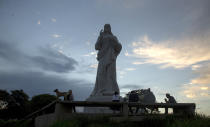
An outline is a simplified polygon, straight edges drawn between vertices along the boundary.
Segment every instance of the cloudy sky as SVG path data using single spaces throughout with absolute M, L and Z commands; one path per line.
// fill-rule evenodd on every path
M 43 93 L 55 94 L 52 91 L 56 88 L 65 91 L 72 89 L 77 100 L 85 100 L 91 92 L 94 86 L 97 68 L 96 52 L 94 48 L 95 43 L 100 31 L 105 23 L 111 23 L 113 34 L 117 36 L 123 47 L 121 52 L 117 60 L 117 78 L 122 97 L 128 91 L 133 89 L 150 88 L 156 96 L 158 102 L 163 102 L 165 93 L 170 93 L 176 98 L 178 102 L 195 102 L 197 105 L 197 111 L 210 115 L 210 15 L 210 0 L 204 0 L 126 0 L 79 0 L 75 1 L 71 0 L 0 0 L 0 7 L 0 89 L 12 90 L 15 89 L 22 89 L 31 96 Z

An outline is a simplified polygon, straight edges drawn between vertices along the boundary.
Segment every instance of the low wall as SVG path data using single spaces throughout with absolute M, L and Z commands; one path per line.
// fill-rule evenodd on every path
M 72 114 L 72 110 L 71 106 L 58 103 L 57 102 L 55 109 L 55 113 L 49 114 L 44 115 L 36 117 L 35 120 L 35 127 L 48 127 L 54 123 L 55 122 L 59 120 L 62 120 L 69 119 L 73 116 L 69 114 Z
M 121 117 L 123 117 L 128 118 L 129 114 L 128 108 L 129 106 L 134 107 L 139 106 L 137 107 L 143 108 L 147 107 L 148 108 L 165 108 L 165 114 L 168 114 L 168 108 L 172 108 L 175 109 L 174 112 L 174 114 L 180 114 L 184 115 L 188 114 L 190 115 L 194 115 L 196 105 L 193 103 L 180 103 L 174 104 L 158 103 L 150 104 L 136 103 L 118 102 L 90 102 L 76 101 L 72 102 L 66 101 L 59 101 L 61 102 L 57 102 L 55 107 L 55 111 L 53 114 L 49 114 L 36 117 L 35 120 L 35 127 L 48 127 L 58 120 L 66 120 L 70 119 L 75 116 L 73 115 L 79 115 L 77 114 L 72 113 L 72 107 L 75 106 L 97 107 L 113 107 L 113 106 L 122 108 L 121 109 Z
M 35 118 L 35 127 L 48 127 L 53 124 L 56 120 L 55 114 L 53 113 L 51 114 L 50 114 L 39 116 Z

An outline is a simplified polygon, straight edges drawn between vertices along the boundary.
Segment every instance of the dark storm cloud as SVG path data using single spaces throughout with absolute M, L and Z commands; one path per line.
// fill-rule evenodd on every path
M 91 84 L 86 81 L 77 79 L 70 79 L 64 78 L 62 73 L 70 72 L 76 68 L 74 66 L 78 64 L 74 59 L 63 54 L 53 49 L 47 48 L 39 48 L 39 54 L 35 56 L 30 56 L 21 51 L 15 44 L 9 43 L 0 40 L 0 64 L 4 66 L 0 66 L 0 89 L 12 90 L 17 89 L 23 89 L 28 95 L 32 96 L 37 94 L 41 94 L 45 93 L 54 94 L 53 90 L 57 88 L 62 91 L 67 91 L 72 88 L 76 100 L 83 100 L 89 96 L 91 88 Z M 50 72 L 57 72 L 57 74 L 50 74 Z M 6 70 L 4 69 L 6 67 L 13 69 Z
M 4 42 L 5 41 L 0 41 L 0 62 L 8 63 L 8 65 L 12 65 L 12 67 L 15 67 L 15 65 L 18 65 L 18 69 L 19 68 L 29 69 L 34 67 L 43 69 L 43 71 L 51 71 L 60 73 L 64 73 L 69 72 L 75 69 L 75 67 L 78 63 L 77 61 L 72 58 L 60 53 L 54 49 L 48 48 L 40 48 L 40 51 L 39 55 L 34 56 L 30 56 L 25 54 L 18 49 L 15 44 Z
M 198 34 L 202 34 L 210 31 L 210 15 L 209 17 L 210 11 L 210 2 L 209 0 L 205 0 L 199 1 L 198 0 L 188 1 L 185 0 L 184 5 L 188 4 L 186 8 L 187 12 L 185 14 L 186 17 L 183 19 L 185 20 L 187 25 L 189 24 L 189 29 L 193 32 L 197 32 Z
M 8 62 L 16 62 L 23 58 L 24 57 L 22 53 L 18 50 L 16 46 L 17 46 L 16 44 L 8 43 L 1 40 L 0 41 L 0 59 L 4 60 Z
M 72 58 L 65 55 L 61 53 L 60 53 L 57 51 L 51 49 L 41 48 L 40 50 L 43 55 L 44 56 L 37 56 L 31 57 L 31 59 L 33 62 L 33 63 L 46 70 L 51 71 L 60 72 L 58 73 L 66 72 L 70 72 L 68 71 L 73 70 L 75 69 L 75 65 L 79 64 L 78 63 L 77 61 Z
M 23 89 L 28 95 L 33 96 L 33 95 L 46 93 L 53 94 L 53 90 L 57 88 L 62 91 L 67 91 L 70 89 L 72 89 L 75 96 L 75 99 L 79 100 L 83 100 L 87 98 L 89 95 L 91 91 L 91 83 L 87 82 L 87 81 L 71 79 L 67 79 L 60 76 L 54 75 L 47 75 L 41 72 L 36 72 L 25 71 L 21 72 L 0 72 L 0 89 L 12 90 L 15 89 Z

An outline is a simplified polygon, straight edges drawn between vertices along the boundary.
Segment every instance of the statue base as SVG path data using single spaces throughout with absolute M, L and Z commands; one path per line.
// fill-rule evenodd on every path
M 85 113 L 113 113 L 113 109 L 112 111 L 109 107 L 85 107 L 84 110 Z M 112 96 L 90 96 L 90 97 L 86 99 L 86 101 L 95 102 L 112 102 Z

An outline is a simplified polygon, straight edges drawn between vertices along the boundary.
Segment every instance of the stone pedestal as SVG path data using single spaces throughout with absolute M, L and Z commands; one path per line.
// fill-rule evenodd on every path
M 85 107 L 84 110 L 85 113 L 113 113 L 113 109 L 112 111 L 109 107 Z M 102 96 L 90 96 L 90 97 L 86 99 L 86 101 L 95 102 L 112 102 L 112 96 L 110 95 L 105 95 L 107 96 L 103 95 L 105 96 L 100 95 Z M 121 99 L 120 101 L 122 101 Z
M 112 113 L 113 111 L 108 107 L 85 107 L 84 110 L 85 113 Z M 90 97 L 86 99 L 86 101 L 95 102 L 111 102 L 112 100 L 112 96 L 90 96 Z

